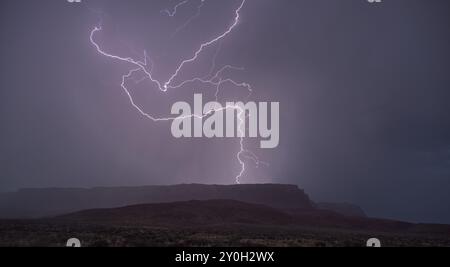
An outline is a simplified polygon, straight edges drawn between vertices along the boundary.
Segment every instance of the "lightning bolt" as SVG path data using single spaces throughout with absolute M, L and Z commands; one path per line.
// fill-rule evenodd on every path
M 198 57 L 201 52 L 206 48 L 220 41 L 231 33 L 238 24 L 240 19 L 240 12 L 245 4 L 246 0 L 243 0 L 240 5 L 235 11 L 235 16 L 234 21 L 230 27 L 222 34 L 218 36 L 212 40 L 208 42 L 201 44 L 200 48 L 194 53 L 194 56 L 181 62 L 181 63 L 175 72 L 168 81 L 164 84 L 164 88 L 167 90 L 170 86 L 170 85 L 173 81 L 179 74 L 179 73 L 186 64 L 194 62 Z
M 167 9 L 162 11 L 162 12 L 167 14 L 168 16 L 172 17 L 176 16 L 178 9 L 179 8 L 182 6 L 187 4 L 188 2 L 189 4 L 189 0 L 185 0 L 181 2 L 176 5 L 175 6 L 172 11 L 171 11 Z M 202 1 L 203 3 L 203 0 Z
M 172 38 L 188 26 L 197 18 L 200 16 L 202 7 L 203 7 L 206 1 L 207 0 L 200 0 L 200 4 L 197 7 L 197 11 L 195 14 L 188 18 L 188 19 L 184 24 L 177 28 L 173 34 L 171 36 Z M 183 1 L 185 2 L 182 2 L 175 7 L 174 12 L 171 13 L 167 10 L 163 11 L 163 12 L 168 14 L 171 18 L 172 17 L 176 16 L 177 11 L 175 10 L 182 5 L 187 4 L 188 1 Z
M 238 112 L 238 130 L 240 138 L 240 149 L 236 155 L 237 161 L 241 167 L 239 172 L 235 178 L 235 183 L 240 184 L 242 178 L 246 171 L 246 166 L 245 159 L 253 161 L 257 166 L 264 164 L 254 153 L 245 148 L 244 139 L 246 130 L 245 125 L 246 116 L 245 111 L 237 105 L 227 105 L 219 109 L 214 109 L 205 114 L 195 114 L 187 116 L 171 117 L 156 117 L 144 111 L 135 101 L 127 86 L 130 79 L 136 84 L 148 79 L 162 92 L 167 92 L 168 90 L 181 88 L 193 83 L 198 82 L 215 87 L 216 91 L 215 97 L 218 102 L 221 86 L 228 83 L 240 88 L 244 88 L 248 91 L 250 96 L 253 91 L 251 86 L 244 82 L 237 82 L 230 78 L 223 79 L 222 74 L 228 70 L 241 70 L 243 69 L 229 65 L 225 66 L 215 72 L 216 66 L 216 57 L 220 50 L 220 45 L 214 57 L 210 72 L 206 77 L 198 77 L 187 80 L 181 81 L 177 84 L 174 82 L 186 65 L 195 62 L 199 56 L 205 49 L 218 43 L 232 33 L 240 21 L 240 13 L 247 0 L 242 0 L 235 12 L 233 23 L 221 34 L 211 40 L 201 44 L 198 50 L 194 52 L 192 57 L 183 60 L 171 76 L 166 82 L 162 82 L 154 78 L 152 74 L 153 62 L 144 50 L 144 61 L 134 59 L 131 57 L 124 57 L 106 52 L 95 40 L 96 34 L 102 31 L 102 26 L 98 26 L 94 27 L 90 34 L 90 41 L 100 55 L 116 61 L 135 66 L 130 71 L 122 76 L 121 87 L 127 96 L 132 106 L 144 117 L 154 122 L 159 122 L 181 120 L 192 118 L 204 119 L 216 112 L 222 112 L 228 110 L 233 110 Z M 189 2 L 189 0 L 181 2 L 174 7 L 172 11 L 167 10 L 163 11 L 172 17 L 176 15 L 179 8 Z M 136 73 L 141 73 L 145 76 L 138 80 L 133 78 Z M 201 5 L 198 7 L 199 13 L 201 8 L 206 0 L 201 0 Z M 188 22 L 197 16 L 197 13 Z

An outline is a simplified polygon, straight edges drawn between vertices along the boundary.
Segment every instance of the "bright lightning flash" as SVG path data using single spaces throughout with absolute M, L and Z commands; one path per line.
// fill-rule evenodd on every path
M 127 95 L 132 106 L 143 116 L 155 122 L 181 120 L 189 118 L 195 118 L 202 119 L 214 113 L 229 110 L 234 110 L 238 112 L 239 125 L 238 129 L 240 136 L 240 150 L 237 152 L 236 157 L 241 167 L 240 171 L 235 178 L 235 182 L 239 185 L 246 170 L 246 165 L 244 159 L 251 160 L 258 166 L 262 163 L 254 153 L 246 149 L 244 144 L 246 115 L 244 110 L 236 105 L 228 105 L 220 109 L 216 109 L 212 110 L 206 114 L 200 115 L 196 114 L 183 117 L 157 117 L 147 113 L 137 105 L 127 86 L 128 81 L 132 79 L 133 75 L 139 72 L 145 75 L 144 78 L 149 80 L 157 86 L 160 91 L 165 92 L 171 89 L 178 89 L 193 83 L 198 82 L 218 88 L 215 95 L 217 100 L 222 85 L 228 83 L 247 90 L 250 96 L 252 92 L 250 84 L 237 82 L 232 79 L 222 79 L 221 74 L 228 69 L 240 70 L 243 68 L 238 68 L 228 65 L 220 69 L 215 74 L 212 70 L 209 77 L 198 77 L 183 81 L 177 84 L 173 82 L 187 65 L 196 61 L 201 53 L 208 47 L 215 45 L 232 33 L 240 21 L 240 13 L 247 0 L 243 0 L 235 12 L 235 16 L 232 24 L 221 34 L 208 42 L 201 44 L 198 50 L 194 53 L 192 57 L 182 61 L 168 81 L 162 82 L 154 78 L 152 74 L 153 62 L 149 68 L 148 64 L 149 58 L 146 51 L 144 51 L 144 61 L 136 60 L 130 57 L 123 57 L 106 52 L 95 40 L 95 35 L 103 29 L 100 25 L 91 30 L 90 41 L 100 55 L 134 66 L 128 73 L 122 76 L 122 80 L 121 87 Z M 171 17 L 176 16 L 178 8 L 188 3 L 190 0 L 186 0 L 176 5 L 172 11 L 166 10 L 164 12 Z M 206 0 L 201 0 L 201 4 L 198 9 L 200 10 Z M 215 57 L 213 63 L 213 69 L 215 68 Z M 143 82 L 142 78 L 140 81 L 135 81 L 135 83 Z

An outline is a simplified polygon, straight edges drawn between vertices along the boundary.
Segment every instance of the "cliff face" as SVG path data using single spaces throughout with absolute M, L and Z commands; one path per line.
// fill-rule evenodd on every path
M 239 201 L 254 204 L 260 204 L 283 210 L 315 210 L 314 205 L 304 191 L 293 185 L 266 184 L 262 185 L 194 185 L 158 186 L 105 188 L 81 189 L 24 189 L 14 193 L 0 194 L 0 218 L 36 218 L 52 216 L 90 209 L 122 207 L 131 205 L 157 203 L 167 203 L 180 201 L 203 200 L 225 199 Z

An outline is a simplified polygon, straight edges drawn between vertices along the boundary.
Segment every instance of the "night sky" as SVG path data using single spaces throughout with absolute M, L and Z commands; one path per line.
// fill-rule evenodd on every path
M 364 0 L 247 0 L 242 10 L 240 22 L 233 32 L 219 44 L 206 49 L 197 62 L 184 69 L 182 76 L 186 78 L 209 73 L 214 56 L 219 67 L 230 64 L 246 69 L 225 74 L 237 80 L 250 83 L 254 89 L 251 101 L 280 101 L 281 114 L 280 147 L 272 150 L 260 150 L 254 139 L 246 144 L 268 165 L 257 168 L 249 161 L 242 183 L 288 183 L 300 186 L 316 201 L 348 202 L 360 205 L 370 216 L 425 222 L 450 223 L 450 31 L 450 2 L 446 0 L 385 0 L 380 4 L 371 4 Z M 178 9 L 177 16 L 171 17 L 160 11 L 173 8 L 179 2 L 162 0 L 84 0 L 80 3 L 69 3 L 64 0 L 1 0 L 0 5 L 1 60 L 0 99 L 0 192 L 27 187 L 79 187 L 193 183 L 232 184 L 239 168 L 235 153 L 239 150 L 238 139 L 174 139 L 170 132 L 170 123 L 155 123 L 139 116 L 120 87 L 121 77 L 133 67 L 99 55 L 89 40 L 90 31 L 101 22 L 103 29 L 95 38 L 104 49 L 122 56 L 142 59 L 144 49 L 154 61 L 154 74 L 159 80 L 166 81 L 181 60 L 190 57 L 200 44 L 223 32 L 231 23 L 240 0 L 207 0 L 197 18 L 175 34 L 176 30 L 196 13 L 200 0 L 192 0 Z M 215 91 L 198 85 L 161 94 L 149 81 L 132 87 L 133 95 L 140 106 L 151 114 L 166 115 L 175 101 L 192 101 L 194 92 L 201 92 L 211 101 Z M 243 100 L 247 94 L 238 88 L 224 86 L 222 100 Z

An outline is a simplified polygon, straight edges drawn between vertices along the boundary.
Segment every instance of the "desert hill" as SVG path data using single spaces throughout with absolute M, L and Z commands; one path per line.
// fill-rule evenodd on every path
M 106 209 L 98 209 L 83 211 L 57 217 L 56 220 L 84 223 L 129 226 L 148 226 L 152 227 L 156 226 L 171 227 L 193 227 L 209 225 L 250 224 L 273 225 L 287 225 L 295 223 L 293 217 L 276 209 L 264 205 L 252 204 L 231 200 L 210 200 L 208 201 L 194 201 L 154 204 L 144 204 L 118 208 Z
M 418 224 L 390 220 L 345 216 L 331 211 L 319 210 L 306 210 L 294 213 L 259 204 L 253 204 L 232 200 L 211 200 L 199 201 L 191 201 L 167 203 L 145 204 L 116 208 L 86 210 L 52 218 L 49 221 L 87 224 L 92 225 L 103 225 L 119 227 L 161 227 L 178 229 L 189 227 L 217 227 L 239 225 L 259 225 L 283 227 L 289 228 L 296 227 L 310 227 L 318 229 L 345 229 L 353 231 L 361 231 L 403 233 L 440 233 L 450 236 L 450 226 Z

